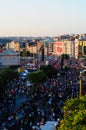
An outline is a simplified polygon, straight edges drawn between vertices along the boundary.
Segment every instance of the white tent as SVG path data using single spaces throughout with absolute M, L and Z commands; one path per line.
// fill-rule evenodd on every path
M 56 121 L 47 121 L 45 125 L 43 127 L 42 125 L 42 130 L 56 130 L 56 127 L 59 123 Z

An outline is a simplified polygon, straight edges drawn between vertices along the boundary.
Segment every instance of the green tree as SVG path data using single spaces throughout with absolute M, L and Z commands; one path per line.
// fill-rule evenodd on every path
M 20 56 L 25 57 L 27 54 L 26 49 L 24 47 L 23 49 L 20 53 Z
M 64 108 L 64 117 L 62 121 L 61 119 L 60 126 L 58 129 L 59 130 L 86 130 L 86 96 L 82 96 L 82 97 L 77 98 L 69 100 L 70 101 L 66 101 Z
M 28 51 L 26 52 L 27 56 L 30 56 L 30 51 Z
M 44 65 L 40 67 L 40 70 L 43 70 L 49 79 L 50 78 L 51 78 L 57 75 L 57 70 L 51 65 L 49 65 L 47 66 Z
M 64 61 L 65 59 L 68 60 L 70 58 L 68 54 L 63 54 L 61 55 L 63 59 Z
M 33 85 L 32 91 L 34 91 L 32 93 L 34 94 L 36 91 L 40 83 L 44 81 L 46 78 L 46 76 L 43 70 L 40 70 L 36 72 L 32 72 L 29 74 L 27 76 L 29 80 Z
M 9 68 L 5 68 L 1 71 L 0 76 L 0 92 L 1 92 L 6 89 L 7 89 L 7 86 L 8 82 L 14 81 L 13 80 L 14 78 L 18 78 L 19 76 L 18 72 L 15 71 Z
M 23 51 L 20 51 L 20 56 L 24 57 L 23 56 Z
M 70 58 L 68 54 L 62 54 L 61 57 L 61 71 L 63 68 L 64 64 L 64 60 L 68 60 Z

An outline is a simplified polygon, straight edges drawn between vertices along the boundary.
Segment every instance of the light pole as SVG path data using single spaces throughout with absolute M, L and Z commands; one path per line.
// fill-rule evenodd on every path
M 81 96 L 82 95 L 82 91 L 83 79 L 83 72 L 81 70 L 80 75 L 80 84 L 79 95 Z
M 84 84 L 86 81 L 86 70 L 84 70 L 80 72 L 80 87 L 79 94 L 81 97 L 84 92 L 85 89 L 84 86 L 85 88 Z
M 85 81 L 86 83 L 86 58 L 81 58 L 81 65 L 83 69 L 80 73 L 80 84 L 79 95 L 81 96 L 83 93 L 83 91 L 84 87 L 83 89 L 84 85 L 83 87 L 84 83 Z

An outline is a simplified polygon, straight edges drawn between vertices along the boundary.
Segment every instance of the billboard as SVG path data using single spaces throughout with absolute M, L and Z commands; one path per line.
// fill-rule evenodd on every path
M 63 52 L 63 42 L 56 42 L 55 45 L 55 49 L 56 53 L 61 55 Z

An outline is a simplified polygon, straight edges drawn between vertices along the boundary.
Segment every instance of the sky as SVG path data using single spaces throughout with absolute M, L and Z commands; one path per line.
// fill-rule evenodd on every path
M 86 0 L 0 0 L 0 36 L 55 36 L 63 34 L 77 34 L 86 33 Z

